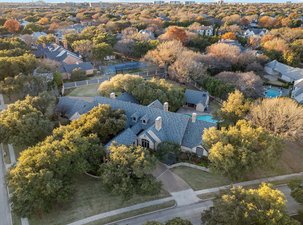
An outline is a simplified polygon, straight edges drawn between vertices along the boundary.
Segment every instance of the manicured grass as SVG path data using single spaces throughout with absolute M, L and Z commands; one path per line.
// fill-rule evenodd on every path
M 102 185 L 100 181 L 89 177 L 85 175 L 76 178 L 78 179 L 75 183 L 75 190 L 74 194 L 73 199 L 68 202 L 67 203 L 55 206 L 49 213 L 34 217 L 30 219 L 30 225 L 62 225 L 70 223 L 93 215 L 136 204 L 157 199 L 158 199 L 170 196 L 166 192 L 162 191 L 159 195 L 153 196 L 134 196 L 128 200 L 123 200 L 122 197 L 113 195 L 108 192 Z
M 212 113 L 213 113 L 217 111 L 221 108 L 221 106 L 218 102 L 214 100 L 210 100 L 209 104 L 209 108 L 211 112 Z
M 301 172 L 303 171 L 303 143 L 293 142 L 285 142 L 282 152 L 281 157 L 275 165 L 271 168 L 270 168 L 263 170 L 261 169 L 257 170 L 253 173 L 249 174 L 249 176 L 247 176 L 246 180 L 250 180 L 264 177 L 268 177 L 282 175 Z
M 21 225 L 21 218 L 12 212 L 12 219 L 13 225 Z
M 95 225 L 106 224 L 121 220 L 136 216 L 157 211 L 157 210 L 166 209 L 172 207 L 176 205 L 176 201 L 172 200 L 162 204 L 151 206 L 128 212 L 105 218 L 94 222 L 88 223 L 88 225 Z
M 90 84 L 90 85 L 79 87 L 76 88 L 71 91 L 68 95 L 70 96 L 87 97 L 91 97 L 99 95 L 97 91 L 100 84 Z
M 11 162 L 9 152 L 8 145 L 6 144 L 2 144 L 1 146 L 3 150 L 4 160 L 4 161 L 6 164 L 10 164 Z
M 194 168 L 180 166 L 180 167 L 173 168 L 172 171 L 173 172 L 178 175 L 186 182 L 195 190 L 207 189 L 208 188 L 217 187 L 229 184 L 232 182 L 230 180 L 222 176 L 217 175 L 210 173 L 205 172 Z

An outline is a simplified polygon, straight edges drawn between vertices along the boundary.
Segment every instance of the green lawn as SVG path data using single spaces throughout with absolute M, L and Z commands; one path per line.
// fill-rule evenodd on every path
M 99 95 L 97 91 L 100 84 L 90 84 L 90 85 L 79 87 L 76 88 L 71 91 L 68 95 L 70 96 L 87 97 L 91 97 Z
M 178 175 L 185 181 L 195 190 L 207 189 L 208 188 L 217 187 L 229 184 L 232 182 L 230 180 L 222 176 L 217 175 L 210 173 L 209 173 L 196 169 L 193 168 L 180 166 L 180 167 L 173 168 L 172 171 L 173 172 Z
M 47 214 L 42 214 L 44 215 L 34 217 L 30 219 L 30 225 L 62 225 L 66 224 L 100 213 L 110 211 L 116 209 L 125 207 L 139 203 L 143 202 L 157 199 L 166 197 L 170 196 L 166 192 L 162 191 L 159 195 L 155 196 L 135 196 L 125 202 L 120 196 L 115 196 L 110 194 L 102 186 L 100 181 L 84 175 L 79 178 L 75 185 L 76 189 L 74 195 L 73 200 L 61 205 L 54 207 L 54 209 Z
M 106 224 L 121 220 L 129 218 L 135 216 L 143 214 L 148 213 L 154 212 L 161 209 L 166 209 L 171 207 L 176 206 L 176 202 L 173 200 L 160 204 L 139 209 L 124 213 L 109 217 L 93 222 L 92 222 L 87 225 L 95 225 Z

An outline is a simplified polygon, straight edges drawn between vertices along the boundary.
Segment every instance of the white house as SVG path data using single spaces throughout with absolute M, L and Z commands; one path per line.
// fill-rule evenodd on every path
M 252 36 L 257 36 L 261 37 L 265 35 L 268 31 L 267 29 L 259 28 L 250 28 L 246 30 L 243 35 L 244 37 L 248 38 Z
M 294 82 L 293 91 L 292 89 L 291 97 L 297 101 L 299 103 L 303 104 L 303 78 Z
M 213 30 L 214 30 L 213 26 L 200 26 L 202 27 L 198 30 L 197 31 L 200 35 L 207 36 L 213 36 Z
M 286 82 L 293 82 L 299 80 L 303 78 L 303 69 L 299 68 L 292 67 L 279 62 L 275 60 L 272 61 L 266 64 L 264 68 L 265 72 L 271 75 L 275 75 L 279 77 L 282 80 Z

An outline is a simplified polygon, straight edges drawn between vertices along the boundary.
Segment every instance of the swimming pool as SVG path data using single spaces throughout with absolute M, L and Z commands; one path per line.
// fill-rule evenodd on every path
M 274 98 L 282 96 L 282 91 L 276 88 L 269 88 L 264 92 L 264 96 L 267 98 Z
M 217 123 L 218 121 L 213 118 L 212 115 L 197 115 L 197 120 L 199 120 L 208 122 L 213 123 Z M 192 116 L 189 114 L 185 114 L 190 117 Z

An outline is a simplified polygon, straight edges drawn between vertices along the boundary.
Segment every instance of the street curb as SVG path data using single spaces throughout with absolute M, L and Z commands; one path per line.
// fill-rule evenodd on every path
M 154 211 L 148 212 L 141 214 L 140 214 L 133 216 L 129 217 L 119 220 L 105 224 L 106 225 L 115 225 L 117 223 L 122 222 L 126 220 L 133 219 L 143 216 L 148 215 L 154 213 L 163 211 L 175 208 L 177 207 L 177 204 L 175 200 L 174 199 L 175 204 L 172 206 L 166 208 L 160 209 Z M 145 208 L 140 208 L 143 209 Z M 134 209 L 133 211 L 135 211 Z M 131 212 L 130 210 L 129 212 Z M 119 215 L 118 213 L 117 215 Z

